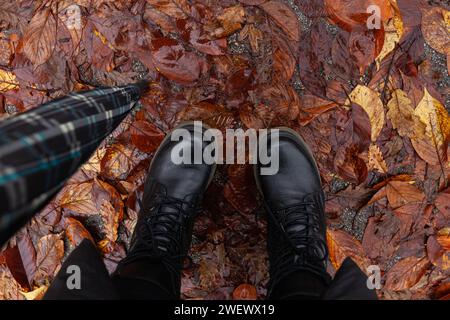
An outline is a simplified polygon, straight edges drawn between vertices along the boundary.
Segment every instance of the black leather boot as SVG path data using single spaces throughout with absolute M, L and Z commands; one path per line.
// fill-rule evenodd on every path
M 279 152 L 279 172 L 274 175 L 261 175 L 261 168 L 266 166 L 259 164 L 254 166 L 257 185 L 263 197 L 268 217 L 268 250 L 270 265 L 270 279 L 268 291 L 268 297 L 274 298 L 273 292 L 279 283 L 283 282 L 283 287 L 292 286 L 283 279 L 294 273 L 301 274 L 313 273 L 316 278 L 323 279 L 323 283 L 328 283 L 330 278 L 326 271 L 328 252 L 326 242 L 326 229 L 324 209 L 324 198 L 319 171 L 311 152 L 301 137 L 293 130 L 286 128 L 279 128 L 279 142 L 272 141 L 270 131 L 268 135 L 269 152 Z M 280 298 L 277 294 L 275 298 Z
M 187 129 L 190 133 L 191 141 L 171 141 L 172 134 L 166 137 L 153 158 L 145 185 L 140 211 L 127 257 L 121 261 L 114 276 L 146 280 L 166 289 L 175 296 L 179 294 L 181 282 L 181 271 L 191 243 L 193 224 L 200 204 L 204 194 L 215 173 L 216 166 L 204 164 L 175 164 L 172 160 L 171 155 L 173 148 L 184 146 L 191 149 L 192 163 L 194 155 L 194 143 L 198 147 L 196 151 L 202 151 L 210 143 L 202 142 L 202 131 L 199 136 L 194 135 L 194 128 L 205 131 L 205 127 L 196 127 L 191 123 L 186 123 L 176 129 Z M 170 276 L 170 281 L 167 281 L 167 272 Z M 144 263 L 134 263 L 137 261 L 144 261 Z

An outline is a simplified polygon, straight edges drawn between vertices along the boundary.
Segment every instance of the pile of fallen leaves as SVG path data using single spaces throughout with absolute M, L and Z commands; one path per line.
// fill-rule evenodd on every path
M 82 239 L 89 238 L 97 245 L 110 272 L 125 255 L 139 207 L 137 203 L 154 152 L 165 135 L 181 121 L 197 119 L 219 128 L 265 128 L 283 125 L 296 129 L 312 148 L 318 161 L 327 196 L 328 242 L 330 250 L 330 273 L 334 273 L 346 256 L 351 256 L 365 271 L 369 265 L 378 265 L 383 273 L 380 297 L 394 299 L 449 298 L 450 290 L 450 165 L 448 160 L 450 121 L 445 105 L 449 106 L 449 77 L 446 62 L 450 64 L 450 13 L 447 1 L 401 0 L 271 0 L 36 0 L 0 0 L 0 120 L 71 92 L 106 85 L 127 84 L 142 79 L 151 79 L 151 87 L 138 108 L 67 184 L 57 197 L 4 247 L 0 254 L 0 299 L 35 299 L 42 296 L 64 259 Z M 249 166 L 229 165 L 221 167 L 205 199 L 204 210 L 197 222 L 191 255 L 193 262 L 183 271 L 183 298 L 263 299 L 268 278 L 263 214 Z M 367 6 L 377 4 L 381 10 L 381 29 L 367 29 Z

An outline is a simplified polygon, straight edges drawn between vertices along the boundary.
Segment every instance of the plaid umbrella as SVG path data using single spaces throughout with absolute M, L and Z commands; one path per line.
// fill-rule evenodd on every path
M 75 173 L 82 164 L 87 161 L 103 140 L 116 128 L 132 109 L 145 89 L 146 84 L 136 84 L 122 87 L 104 88 L 69 95 L 0 122 L 0 247 L 37 212 L 44 207 L 61 188 L 70 176 Z

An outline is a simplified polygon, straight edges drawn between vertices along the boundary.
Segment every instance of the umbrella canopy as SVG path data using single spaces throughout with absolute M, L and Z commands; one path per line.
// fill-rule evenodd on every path
M 147 86 L 144 84 L 135 84 L 130 86 L 107 88 L 99 88 L 95 90 L 77 93 L 61 98 L 0 122 L 0 246 L 6 241 L 37 212 L 44 207 L 83 163 L 87 161 L 105 138 L 116 128 L 132 109 Z

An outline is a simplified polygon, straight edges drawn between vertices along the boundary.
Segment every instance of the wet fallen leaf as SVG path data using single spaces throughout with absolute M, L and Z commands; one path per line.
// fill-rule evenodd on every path
M 398 132 L 400 136 L 405 137 L 413 137 L 415 129 L 416 124 L 418 119 L 414 112 L 412 102 L 404 91 L 397 89 L 392 93 L 392 97 L 387 106 L 388 108 L 387 117 L 391 122 L 393 126 Z M 419 128 L 416 130 L 420 130 L 420 126 Z
M 421 158 L 430 164 L 441 164 L 447 160 L 447 147 L 450 140 L 450 118 L 447 111 L 439 101 L 429 94 L 428 90 L 426 88 L 423 98 L 415 109 L 414 114 L 425 128 L 424 132 L 416 130 L 412 142 L 415 149 Z
M 157 67 L 158 71 L 168 78 L 177 82 L 184 83 L 191 83 L 195 81 L 199 78 L 202 69 L 201 60 L 196 54 L 186 51 L 182 45 L 175 40 L 168 38 L 159 38 L 152 41 L 152 48 L 153 46 L 152 54 L 155 65 Z
M 360 242 L 345 232 L 340 230 L 333 230 L 329 229 L 327 232 L 327 243 L 329 250 L 329 254 L 331 262 L 336 270 L 340 267 L 344 260 L 348 257 L 352 258 L 360 267 L 364 272 L 368 266 L 368 261 L 365 255 L 364 250 Z
M 56 45 L 56 39 L 57 23 L 51 8 L 50 6 L 44 9 L 37 11 L 30 22 L 24 35 L 24 52 L 30 61 L 36 66 L 45 63 L 51 56 Z
M 164 138 L 164 133 L 154 125 L 146 121 L 136 121 L 132 124 L 131 133 L 131 138 L 133 145 L 137 147 L 141 152 L 151 153 L 155 151 L 158 147 Z
M 36 249 L 37 253 L 36 262 L 36 273 L 35 280 L 36 284 L 42 285 L 47 281 L 52 280 L 54 276 L 61 264 L 61 260 L 64 254 L 64 244 L 61 239 L 60 235 L 54 234 L 50 234 L 41 238 L 37 244 Z
M 437 7 L 435 8 L 428 9 L 423 12 L 422 21 L 422 29 L 424 37 L 428 44 L 432 47 L 437 51 L 445 55 L 449 54 L 450 48 L 450 11 L 442 8 Z
M 235 6 L 226 8 L 217 18 L 221 25 L 221 27 L 215 30 L 213 34 L 215 37 L 220 38 L 227 36 L 242 28 L 242 24 L 244 23 L 245 19 L 245 14 L 244 9 L 240 4 Z
M 409 182 L 401 181 L 390 181 L 386 187 L 387 197 L 391 207 L 395 209 L 409 203 L 419 202 L 423 201 L 425 197 L 423 193 L 414 185 Z
M 0 300 L 23 300 L 23 296 L 21 293 L 21 288 L 12 275 L 10 271 L 6 265 L 0 263 Z
M 85 228 L 81 222 L 71 217 L 68 217 L 65 222 L 66 234 L 67 237 L 69 241 L 73 247 L 77 247 L 82 241 L 86 239 L 91 241 L 92 243 L 96 243 L 95 242 L 92 237 L 88 230 Z
M 272 18 L 279 27 L 288 35 L 291 40 L 298 41 L 300 40 L 299 29 L 300 29 L 299 24 L 297 17 L 293 11 L 285 4 L 280 1 L 269 1 L 260 5 Z
M 380 20 L 383 22 L 392 16 L 392 9 L 389 0 L 356 0 L 358 1 L 350 0 L 324 0 L 325 6 L 330 19 L 337 24 L 346 30 L 351 31 L 358 26 L 365 26 L 372 15 L 372 11 L 368 13 L 368 9 L 370 5 L 374 5 L 379 8 L 381 15 Z
M 410 288 L 416 284 L 424 274 L 428 267 L 430 262 L 426 257 L 419 258 L 415 257 L 408 257 L 395 264 L 386 275 L 386 279 L 385 288 L 389 290 L 398 291 L 404 290 Z

